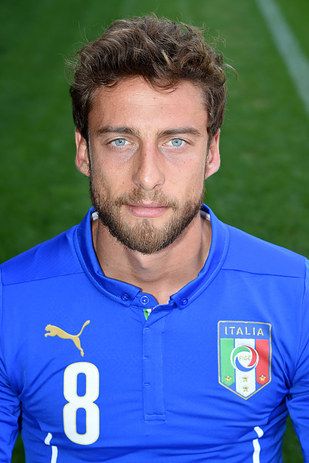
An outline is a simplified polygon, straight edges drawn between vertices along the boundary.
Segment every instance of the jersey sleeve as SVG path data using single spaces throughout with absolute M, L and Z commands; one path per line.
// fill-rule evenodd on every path
M 292 386 L 287 404 L 294 427 L 300 441 L 304 457 L 304 462 L 309 463 L 309 261 L 306 261 L 306 272 L 304 294 L 302 308 L 302 322 L 300 328 L 300 334 L 299 339 L 295 338 L 295 343 L 299 345 L 298 352 L 298 359 Z
M 11 462 L 12 452 L 18 431 L 18 420 L 20 413 L 20 403 L 18 397 L 11 387 L 6 371 L 3 352 L 4 338 L 4 330 L 2 324 L 3 313 L 2 300 L 2 288 L 0 285 L 0 297 L 1 295 L 0 304 L 0 463 L 7 463 Z

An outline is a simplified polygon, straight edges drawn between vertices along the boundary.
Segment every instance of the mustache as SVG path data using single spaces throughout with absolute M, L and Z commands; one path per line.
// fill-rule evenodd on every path
M 169 207 L 175 210 L 178 208 L 178 202 L 170 199 L 160 191 L 156 191 L 150 194 L 148 194 L 142 190 L 138 189 L 134 189 L 129 193 L 123 194 L 116 198 L 115 203 L 116 206 L 129 205 L 141 205 L 144 203 L 156 203 L 163 207 Z

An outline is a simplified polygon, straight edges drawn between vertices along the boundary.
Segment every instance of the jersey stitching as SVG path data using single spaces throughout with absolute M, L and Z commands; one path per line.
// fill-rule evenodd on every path
M 69 276 L 76 275 L 84 274 L 86 272 L 82 271 L 78 271 L 80 272 L 74 272 L 70 273 L 62 274 L 51 276 L 43 277 L 39 278 L 27 279 L 20 281 L 9 283 L 3 283 L 2 281 L 2 285 L 6 287 L 9 286 L 22 284 L 35 282 L 36 281 L 41 281 L 56 278 L 60 278 Z
M 0 269 L 0 309 L 0 331 L 2 334 L 3 326 L 3 292 L 2 287 L 3 289 L 2 276 L 2 271 L 0 266 Z M 4 338 L 1 334 L 0 339 L 0 353 L 3 352 L 3 340 Z
M 301 279 L 305 278 L 302 276 L 304 275 L 287 275 L 278 273 L 258 272 L 240 269 L 231 268 L 227 267 L 222 267 L 222 269 L 220 270 L 227 271 L 231 271 L 244 273 L 253 274 L 251 275 L 270 276 L 286 278 Z
M 5 355 L 4 340 L 4 336 L 0 335 L 0 361 L 2 358 L 2 362 L 7 381 L 12 389 L 16 394 L 17 397 L 20 397 L 20 393 L 17 389 L 17 388 L 12 385 L 12 382 L 8 374 L 5 362 Z M 3 285 L 4 287 L 2 280 L 2 270 L 0 266 L 0 287 L 1 297 L 0 304 L 1 302 L 0 309 L 0 331 L 2 334 L 3 328 L 4 306 L 3 299 Z
M 309 262 L 306 258 L 305 261 L 305 272 L 303 290 L 301 301 L 300 300 L 301 311 L 299 327 L 298 343 L 297 344 L 296 355 L 293 374 L 292 377 L 292 384 L 296 373 L 298 363 L 301 356 L 301 350 L 302 338 L 301 333 L 303 329 L 304 325 L 304 320 L 303 322 L 304 314 L 304 313 L 306 309 L 304 306 L 305 300 L 305 296 L 308 289 L 309 291 Z

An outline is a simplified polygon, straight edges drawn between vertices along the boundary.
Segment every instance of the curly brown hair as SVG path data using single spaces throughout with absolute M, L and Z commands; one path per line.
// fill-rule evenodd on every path
M 85 45 L 78 53 L 74 68 L 74 78 L 70 88 L 73 110 L 73 116 L 76 127 L 83 137 L 88 141 L 88 116 L 95 90 L 102 86 L 112 86 L 124 77 L 141 76 L 154 86 L 161 88 L 170 88 L 182 80 L 187 80 L 199 85 L 203 90 L 208 118 L 208 131 L 210 138 L 215 134 L 222 124 L 226 95 L 226 89 L 224 67 L 222 55 L 217 52 L 205 42 L 202 31 L 197 27 L 150 15 L 142 17 L 114 21 L 98 39 Z

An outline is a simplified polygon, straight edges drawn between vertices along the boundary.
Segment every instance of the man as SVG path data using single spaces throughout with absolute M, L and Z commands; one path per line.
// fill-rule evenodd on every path
M 1 349 L 0 374 L 0 463 L 9 462 L 20 419 L 27 460 L 31 463 L 65 463 L 114 461 L 118 463 L 281 462 L 281 445 L 288 411 L 294 421 L 306 461 L 309 461 L 309 345 L 308 299 L 305 258 L 255 238 L 222 223 L 202 201 L 204 180 L 217 171 L 220 165 L 219 136 L 225 100 L 225 80 L 222 59 L 205 42 L 197 29 L 152 16 L 113 23 L 99 39 L 80 50 L 71 91 L 76 132 L 76 166 L 89 179 L 93 206 L 79 225 L 2 265 Z

